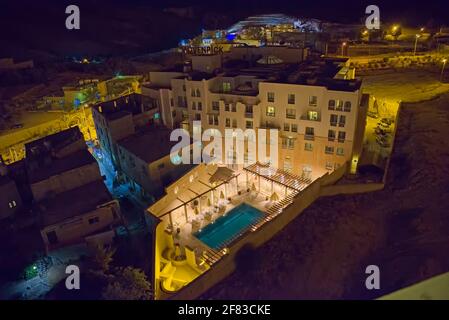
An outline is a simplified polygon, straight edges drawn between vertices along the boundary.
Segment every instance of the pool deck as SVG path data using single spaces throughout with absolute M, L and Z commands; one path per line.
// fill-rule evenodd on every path
M 241 204 L 246 203 L 254 207 L 262 212 L 266 214 L 267 209 L 271 206 L 272 202 L 266 200 L 267 195 L 259 193 L 253 192 L 245 193 L 241 195 L 237 195 L 233 197 L 231 202 L 227 204 L 224 212 L 218 213 L 212 213 L 212 218 L 210 223 Z M 192 234 L 192 223 L 183 223 L 175 222 L 175 227 L 180 229 L 180 233 L 177 235 L 175 235 L 175 243 L 182 245 L 180 247 L 187 246 L 193 249 L 199 253 L 203 251 L 216 250 L 209 247 Z M 201 219 L 204 224 L 205 218 L 205 214 L 198 214 L 197 218 Z M 203 228 L 209 224 L 205 224 L 201 226 Z

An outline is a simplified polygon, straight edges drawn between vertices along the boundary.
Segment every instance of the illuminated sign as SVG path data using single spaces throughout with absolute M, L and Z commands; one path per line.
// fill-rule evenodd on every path
M 182 47 L 182 50 L 184 54 L 198 55 L 208 55 L 219 54 L 223 54 L 223 46 L 218 46 L 214 45 L 216 46 L 201 46 L 197 47 L 191 46 L 186 46 Z

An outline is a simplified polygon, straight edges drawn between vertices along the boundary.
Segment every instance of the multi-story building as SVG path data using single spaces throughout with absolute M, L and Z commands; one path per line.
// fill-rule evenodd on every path
M 171 148 L 177 143 L 169 140 L 171 131 L 166 128 L 158 128 L 153 130 L 148 130 L 136 133 L 128 137 L 118 141 L 117 145 L 120 163 L 121 171 L 126 181 L 131 184 L 132 188 L 138 192 L 141 196 L 159 195 L 163 192 L 163 187 L 169 185 L 192 167 L 188 165 L 177 165 L 173 163 L 170 154 Z M 182 160 L 178 157 L 178 161 Z
M 150 127 L 160 122 L 160 113 L 159 100 L 150 96 L 144 96 L 140 94 L 131 94 L 112 100 L 96 104 L 92 108 L 92 113 L 99 143 L 104 155 L 114 166 L 117 170 L 119 166 L 118 156 L 116 142 L 135 133 L 138 130 L 146 127 Z
M 354 79 L 354 70 L 346 66 L 346 60 L 325 59 L 317 62 L 305 62 L 301 64 L 285 64 L 273 57 L 253 67 L 226 67 L 216 74 L 192 71 L 184 73 L 171 71 L 150 73 L 151 86 L 156 89 L 159 83 L 164 89 L 159 89 L 166 99 L 160 99 L 161 112 L 164 123 L 171 128 L 182 127 L 192 132 L 192 121 L 200 121 L 202 129 L 218 129 L 222 134 L 226 128 L 254 129 L 274 128 L 279 130 L 278 151 L 279 167 L 300 175 L 316 178 L 350 160 L 356 165 L 359 157 L 364 129 L 368 99 L 361 94 L 361 81 Z M 193 70 L 203 69 L 193 64 Z M 200 63 L 208 58 L 204 58 L 193 62 Z M 225 157 L 235 157 L 234 153 Z
M 114 225 L 120 221 L 120 211 L 118 202 L 112 199 L 104 184 L 97 162 L 88 150 L 82 135 L 78 127 L 74 127 L 34 141 L 25 145 L 26 151 L 25 165 L 28 179 L 39 220 L 42 238 L 47 249 L 50 250 L 61 246 L 75 243 L 94 238 L 110 239 L 114 234 Z

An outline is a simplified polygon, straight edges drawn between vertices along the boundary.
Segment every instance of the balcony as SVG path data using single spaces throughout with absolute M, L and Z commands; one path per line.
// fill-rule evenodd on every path
M 314 139 L 314 134 L 305 134 L 304 139 L 307 140 L 313 141 Z
M 296 115 L 294 114 L 286 114 L 286 118 L 289 119 L 296 119 Z
M 328 136 L 328 141 L 335 141 L 336 138 L 331 136 Z
M 345 125 L 345 123 L 343 122 L 341 122 L 337 125 L 340 127 L 344 127 Z

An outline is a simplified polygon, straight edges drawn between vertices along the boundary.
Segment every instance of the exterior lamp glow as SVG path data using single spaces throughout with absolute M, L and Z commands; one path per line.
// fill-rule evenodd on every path
M 446 65 L 447 59 L 445 58 L 441 61 L 443 62 L 440 78 L 440 82 L 442 82 L 443 78 L 444 70 Z
M 414 53 L 413 55 L 415 56 L 416 54 L 418 40 L 420 37 L 420 35 L 418 34 L 416 34 L 415 37 Z

